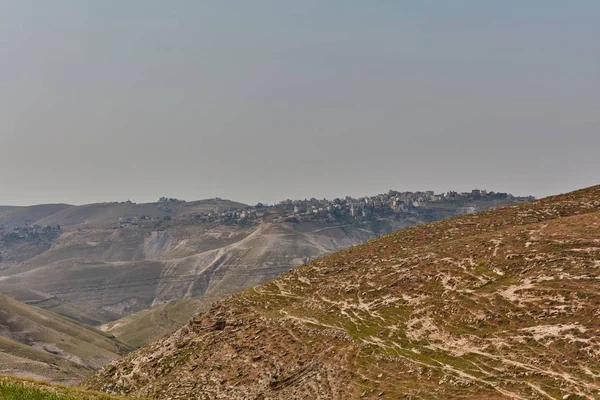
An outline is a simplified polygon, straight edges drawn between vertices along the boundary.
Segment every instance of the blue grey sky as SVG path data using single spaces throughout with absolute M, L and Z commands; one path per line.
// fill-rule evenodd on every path
M 29 204 L 53 202 L 82 203 L 119 200 L 152 201 L 162 195 L 190 200 L 217 196 L 252 203 L 295 198 L 374 194 L 390 189 L 447 191 L 476 188 L 542 196 L 600 183 L 600 1 L 507 0 L 437 1 L 273 0 L 237 1 L 119 0 L 0 0 L 0 204 Z

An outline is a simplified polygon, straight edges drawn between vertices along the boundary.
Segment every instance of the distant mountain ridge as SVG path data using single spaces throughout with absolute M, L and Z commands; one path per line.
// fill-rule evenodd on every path
M 10 228 L 15 227 L 35 224 L 39 220 L 69 208 L 76 207 L 66 204 L 42 204 L 44 205 L 24 206 L 6 206 L 0 207 L 0 227 Z
M 189 202 L 173 202 L 167 206 L 160 202 L 152 203 L 112 202 L 81 205 L 55 204 L 47 204 L 31 206 L 0 206 L 0 227 L 10 228 L 27 225 L 49 225 L 53 226 L 60 225 L 64 228 L 90 228 L 111 226 L 118 222 L 118 218 L 132 218 L 146 216 L 160 218 L 197 213 L 218 209 L 247 208 L 246 204 L 216 198 Z

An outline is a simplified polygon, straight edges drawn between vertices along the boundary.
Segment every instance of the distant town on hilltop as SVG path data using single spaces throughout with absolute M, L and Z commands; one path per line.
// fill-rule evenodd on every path
M 515 204 L 534 200 L 533 196 L 518 197 L 505 193 L 475 189 L 469 192 L 461 192 L 450 191 L 438 194 L 432 191 L 403 192 L 391 190 L 383 194 L 356 198 L 348 196 L 344 198 L 324 199 L 285 200 L 273 205 L 260 203 L 250 206 L 219 198 L 188 202 L 174 198 L 162 197 L 155 203 L 135 203 L 129 200 L 123 202 L 99 203 L 105 206 L 114 206 L 119 208 L 112 220 L 113 227 L 118 229 L 142 227 L 159 229 L 166 223 L 180 223 L 193 224 L 197 223 L 236 224 L 282 221 L 293 222 L 307 220 L 357 222 L 382 218 L 409 219 L 418 217 L 427 221 L 455 215 L 462 215 L 511 204 Z M 55 237 L 62 227 L 57 224 L 51 225 L 30 223 L 23 223 L 16 226 L 0 226 L 0 240 L 10 240 L 41 237 L 48 238 Z M 195 207 L 202 203 L 201 210 Z M 85 229 L 85 223 L 78 228 Z
M 197 221 L 218 221 L 224 223 L 231 223 L 255 220 L 272 219 L 278 217 L 290 217 L 337 218 L 344 217 L 356 219 L 369 219 L 381 216 L 416 214 L 422 214 L 428 210 L 449 208 L 458 209 L 459 215 L 472 213 L 493 207 L 492 203 L 499 202 L 498 206 L 503 205 L 507 202 L 512 204 L 531 201 L 535 199 L 532 195 L 519 197 L 511 194 L 484 190 L 475 189 L 469 192 L 460 192 L 450 191 L 438 194 L 433 191 L 402 192 L 391 190 L 383 194 L 355 198 L 348 196 L 344 198 L 324 199 L 285 200 L 273 205 L 259 203 L 253 206 L 225 208 L 219 207 L 212 211 L 190 214 L 191 218 Z M 187 202 L 175 198 L 161 197 L 155 205 L 168 213 L 173 205 L 179 205 Z M 122 227 L 130 226 L 146 219 L 151 220 L 159 220 L 160 218 L 141 217 L 121 218 L 120 223 Z M 216 197 L 216 201 L 224 200 Z

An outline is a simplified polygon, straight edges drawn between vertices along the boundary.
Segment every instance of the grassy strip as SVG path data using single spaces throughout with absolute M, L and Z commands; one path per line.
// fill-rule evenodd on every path
M 118 398 L 95 392 L 89 392 L 61 386 L 56 386 L 40 382 L 33 381 L 0 376 L 0 400 L 94 400 L 125 400 L 122 398 Z

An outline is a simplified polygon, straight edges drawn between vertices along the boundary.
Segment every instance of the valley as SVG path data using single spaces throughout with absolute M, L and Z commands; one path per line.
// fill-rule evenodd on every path
M 111 336 L 89 326 L 42 309 L 26 305 L 0 294 L 0 375 L 10 375 L 47 381 L 71 384 L 80 380 L 98 368 L 132 350 L 129 345 Z

